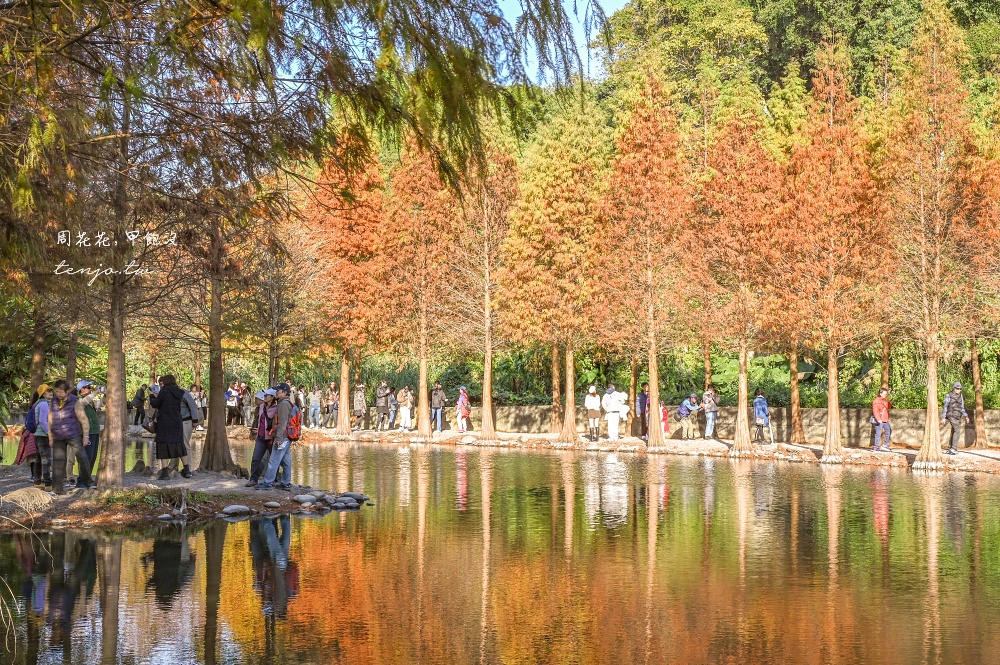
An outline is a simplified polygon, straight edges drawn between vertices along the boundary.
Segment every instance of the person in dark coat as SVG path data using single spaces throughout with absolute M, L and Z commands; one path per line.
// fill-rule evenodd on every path
M 161 389 L 158 394 L 150 397 L 150 405 L 157 410 L 155 441 L 156 445 L 156 459 L 161 461 L 160 480 L 166 480 L 169 475 L 168 465 L 171 459 L 180 458 L 184 465 L 181 472 L 182 477 L 188 478 L 192 476 L 187 448 L 184 443 L 183 423 L 181 413 L 181 404 L 184 399 L 184 391 L 178 386 L 173 375 L 164 375 L 160 380 Z

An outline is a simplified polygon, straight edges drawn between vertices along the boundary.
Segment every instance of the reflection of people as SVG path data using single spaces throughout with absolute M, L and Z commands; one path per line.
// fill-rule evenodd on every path
M 73 611 L 81 589 L 85 587 L 85 593 L 91 593 L 96 579 L 96 553 L 94 541 L 89 539 L 76 539 L 67 533 L 56 533 L 52 535 L 51 546 L 53 563 L 48 596 L 48 612 L 47 621 L 52 630 L 52 642 L 63 642 L 64 653 L 69 653 L 71 649 Z
M 186 541 L 186 534 L 182 534 L 179 540 L 167 539 L 168 533 L 164 533 L 154 541 L 152 551 L 143 557 L 143 563 L 147 565 L 152 561 L 153 569 L 152 574 L 147 584 L 147 589 L 152 587 L 158 605 L 165 610 L 169 610 L 173 599 L 192 578 L 194 571 L 194 555 L 190 554 Z
M 262 599 L 262 612 L 267 616 L 286 617 L 289 600 L 297 594 L 299 581 L 298 565 L 289 559 L 290 538 L 291 532 L 289 515 L 282 515 L 274 518 L 253 520 L 250 524 L 250 546 L 255 574 L 255 589 Z

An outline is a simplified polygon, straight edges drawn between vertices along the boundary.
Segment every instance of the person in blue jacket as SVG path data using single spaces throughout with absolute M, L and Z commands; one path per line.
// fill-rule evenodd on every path
M 756 397 L 753 403 L 755 423 L 755 432 L 754 441 L 766 442 L 763 435 L 764 426 L 768 428 L 771 443 L 774 443 L 773 427 L 771 425 L 770 420 L 769 407 L 762 389 L 758 388 L 755 392 Z

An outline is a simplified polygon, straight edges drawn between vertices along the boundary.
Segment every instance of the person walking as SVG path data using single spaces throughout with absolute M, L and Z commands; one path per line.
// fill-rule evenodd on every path
M 627 404 L 628 396 L 624 393 L 617 391 L 614 384 L 610 384 L 607 389 L 605 394 L 602 398 L 602 406 L 605 411 L 605 418 L 608 423 L 608 441 L 615 441 L 619 440 L 619 426 L 621 419 L 626 418 L 628 409 Z
M 256 416 L 257 426 L 255 433 L 255 441 L 250 470 L 250 477 L 245 487 L 256 487 L 262 471 L 262 465 L 265 455 L 272 445 L 274 419 L 277 413 L 276 392 L 272 387 L 262 391 L 263 397 L 258 407 Z
M 332 427 L 336 428 L 338 423 L 340 395 L 338 386 L 333 382 L 330 383 L 327 393 L 327 415 L 325 425 L 328 428 Z
M 239 399 L 239 388 L 238 383 L 234 381 L 226 392 L 227 419 L 226 426 L 231 426 L 235 424 L 239 416 L 239 411 L 238 407 Z
M 133 425 L 141 426 L 145 415 L 146 393 L 146 389 L 144 385 L 141 385 L 137 390 L 131 402 L 131 405 L 134 410 L 134 416 Z
M 202 432 L 204 429 L 204 425 L 207 421 L 207 411 L 208 401 L 206 391 L 200 386 L 196 386 L 196 401 L 201 412 L 201 416 L 197 430 Z
M 318 385 L 314 385 L 313 390 L 308 394 L 309 408 L 309 425 L 311 429 L 319 429 L 320 426 L 321 406 L 323 395 Z
M 703 395 L 703 408 L 706 420 L 705 439 L 714 438 L 715 428 L 717 420 L 719 408 L 719 397 L 713 385 L 709 384 Z
M 391 430 L 396 426 L 396 418 L 399 411 L 399 404 L 394 387 L 390 383 L 389 388 L 389 418 L 388 429 Z
M 76 387 L 79 399 L 83 402 L 85 412 L 88 422 L 88 427 L 84 449 L 92 471 L 96 460 L 98 449 L 101 427 L 97 412 L 97 402 L 93 393 L 93 382 L 86 380 L 80 380 Z
M 49 412 L 50 402 L 54 395 L 53 391 L 48 385 L 43 383 L 37 389 L 32 403 L 31 412 L 34 428 L 32 432 L 35 438 L 36 450 L 36 458 L 33 464 L 32 473 L 34 484 L 51 489 L 52 481 L 52 454 L 51 441 L 49 433 Z
M 469 420 L 471 416 L 471 403 L 467 391 L 467 387 L 463 385 L 459 389 L 459 396 L 456 402 L 456 417 L 459 428 L 459 433 L 466 433 L 469 428 Z
M 758 388 L 755 392 L 755 399 L 753 404 L 755 423 L 755 432 L 754 441 L 766 442 L 763 435 L 763 430 L 766 426 L 769 432 L 771 445 L 774 443 L 773 428 L 770 420 L 769 407 L 762 389 Z
M 78 397 L 70 392 L 70 384 L 64 379 L 59 379 L 53 386 L 54 396 L 49 405 L 48 421 L 52 450 L 52 478 L 53 494 L 60 495 L 65 493 L 65 476 L 67 468 L 67 448 L 71 447 L 75 450 L 80 472 L 76 482 L 78 487 L 96 488 L 91 475 L 90 465 L 83 445 L 83 435 L 90 429 L 83 404 Z
M 890 441 L 892 430 L 889 417 L 889 411 L 892 407 L 891 403 L 888 399 L 888 388 L 882 387 L 879 392 L 872 405 L 872 422 L 875 426 L 875 435 L 873 447 L 873 452 L 891 452 Z M 881 441 L 884 433 L 884 443 Z
M 588 423 L 588 437 L 593 443 L 599 440 L 600 425 L 599 424 L 600 420 L 601 398 L 598 396 L 596 386 L 592 385 L 588 388 L 588 393 L 585 399 L 585 407 L 587 411 Z
M 641 384 L 641 389 L 638 395 L 636 396 L 635 409 L 636 418 L 639 422 L 639 437 L 646 440 L 648 436 L 649 417 L 647 404 L 649 400 L 649 384 L 645 382 Z
M 942 426 L 946 423 L 951 424 L 951 433 L 950 446 L 946 453 L 952 455 L 958 454 L 958 446 L 964 434 L 964 425 L 971 422 L 964 406 L 964 399 L 961 383 L 957 382 L 953 386 L 953 390 L 946 394 L 942 411 Z
M 376 431 L 382 431 L 387 429 L 389 413 L 389 396 L 392 391 L 386 380 L 382 380 L 376 389 L 376 397 L 375 404 L 377 416 Z
M 169 374 L 160 378 L 160 391 L 149 401 L 157 411 L 157 416 L 155 437 L 156 451 L 155 456 L 161 463 L 161 471 L 158 480 L 167 480 L 169 476 L 169 464 L 172 459 L 180 459 L 183 463 L 181 474 L 185 479 L 192 476 L 188 451 L 185 441 L 182 411 L 182 404 L 188 394 L 177 385 L 175 377 Z
M 698 429 L 696 419 L 696 414 L 702 407 L 698 405 L 696 393 L 692 393 L 689 397 L 682 402 L 677 411 L 678 416 L 682 426 L 682 440 L 693 439 L 697 438 Z
M 412 432 L 412 411 L 414 404 L 414 395 L 407 384 L 397 393 L 396 398 L 399 404 L 400 420 L 400 430 L 407 432 Z
M 291 491 L 291 443 L 288 437 L 287 430 L 288 423 L 294 406 L 289 397 L 292 388 L 284 382 L 275 386 L 275 397 L 277 401 L 277 408 L 273 428 L 273 436 L 271 449 L 267 466 L 262 481 L 257 484 L 256 489 L 261 490 L 271 489 L 276 479 L 279 466 L 284 466 L 278 486 L 280 490 Z
M 443 409 L 447 404 L 448 401 L 440 381 L 436 381 L 430 396 L 431 416 L 431 420 L 435 425 L 435 432 L 442 432 L 442 419 Z
M 253 407 L 253 396 L 248 386 L 245 382 L 241 382 L 240 387 L 240 407 L 241 419 L 239 424 L 248 426 L 252 417 Z
M 365 392 L 365 385 L 359 381 L 355 386 L 352 399 L 352 409 L 356 420 L 352 430 L 360 430 L 367 408 Z

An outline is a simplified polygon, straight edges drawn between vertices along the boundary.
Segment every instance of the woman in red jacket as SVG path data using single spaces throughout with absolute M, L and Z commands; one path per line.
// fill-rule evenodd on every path
M 873 401 L 872 410 L 872 422 L 875 426 L 875 435 L 873 451 L 878 452 L 892 452 L 889 445 L 892 430 L 889 421 L 889 410 L 893 407 L 887 397 L 888 393 L 888 389 L 884 387 L 879 390 L 879 396 Z M 885 435 L 884 443 L 880 445 L 883 431 Z

